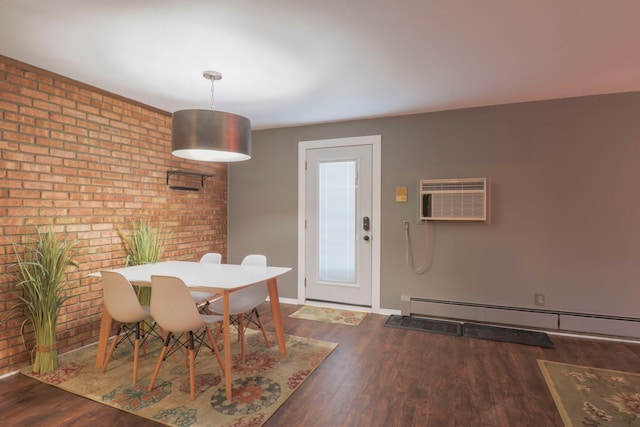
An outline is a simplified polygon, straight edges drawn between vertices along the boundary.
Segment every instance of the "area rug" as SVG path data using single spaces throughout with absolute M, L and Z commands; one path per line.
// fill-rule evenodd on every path
M 147 389 L 161 346 L 159 339 L 154 342 L 145 357 L 141 355 L 139 363 L 139 378 L 136 386 L 131 383 L 133 360 L 132 346 L 124 343 L 117 348 L 105 374 L 101 374 L 101 369 L 95 367 L 96 344 L 61 356 L 61 368 L 46 374 L 32 374 L 30 366 L 21 372 L 26 375 L 76 394 L 139 416 L 172 426 L 262 426 L 268 419 L 338 345 L 333 343 L 293 336 L 286 336 L 287 355 L 281 356 L 277 345 L 266 348 L 261 334 L 253 330 L 247 330 L 246 341 L 246 363 L 242 364 L 239 353 L 240 347 L 238 342 L 234 340 L 232 347 L 233 398 L 226 400 L 224 380 L 219 366 L 212 352 L 204 347 L 196 357 L 196 397 L 192 402 L 189 390 L 189 371 L 185 364 L 185 357 L 178 353 L 175 359 L 170 358 L 163 364 L 154 389 L 149 393 Z M 274 333 L 271 342 L 277 342 Z
M 395 315 L 391 315 L 386 321 L 384 326 L 389 327 L 412 330 L 422 331 L 441 334 L 460 336 L 462 332 L 462 328 L 460 323 L 419 317 Z
M 493 326 L 484 324 L 463 323 L 463 336 L 498 341 L 537 346 L 548 348 L 555 348 L 555 345 L 546 333 L 543 332 Z
M 353 326 L 358 326 L 368 313 L 337 309 L 317 307 L 313 306 L 304 306 L 288 316 L 292 318 L 311 320 Z
M 640 374 L 553 362 L 545 360 L 537 360 L 540 368 L 566 427 L 572 427 L 623 426 L 627 427 L 640 426 Z

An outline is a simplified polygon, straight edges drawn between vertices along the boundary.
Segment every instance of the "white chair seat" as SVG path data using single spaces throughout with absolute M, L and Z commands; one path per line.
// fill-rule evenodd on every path
M 248 322 L 255 323 L 262 332 L 267 348 L 270 344 L 266 332 L 260 319 L 258 311 L 256 307 L 260 304 L 265 301 L 268 295 L 268 289 L 266 283 L 259 283 L 229 294 L 229 313 L 231 321 L 237 327 L 241 341 L 241 351 L 243 364 L 245 360 L 244 329 L 245 331 Z M 267 263 L 265 255 L 254 254 L 245 256 L 241 264 L 243 265 L 266 266 Z M 224 301 L 222 297 L 218 297 L 208 302 L 207 310 L 217 314 L 223 314 L 224 308 Z
M 211 314 L 201 314 L 201 316 L 203 320 L 207 325 L 216 323 L 224 321 L 223 320 L 223 316 Z
M 190 291 L 191 294 L 193 299 L 196 303 L 199 303 L 204 302 L 211 299 L 212 298 L 213 298 L 218 294 L 205 292 L 195 291 Z
M 196 291 L 190 291 L 193 298 L 196 304 L 200 305 L 204 304 L 206 306 L 209 300 L 216 297 L 218 295 L 214 293 Z M 221 254 L 217 253 L 205 253 L 201 258 L 199 262 L 219 264 L 221 263 Z

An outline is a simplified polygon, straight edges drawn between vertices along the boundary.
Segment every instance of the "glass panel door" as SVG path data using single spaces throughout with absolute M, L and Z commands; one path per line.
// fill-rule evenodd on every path
M 357 279 L 356 270 L 357 251 L 356 238 L 356 195 L 357 191 L 356 182 L 356 161 L 341 161 L 339 162 L 326 162 L 318 164 L 318 252 L 319 280 L 329 282 L 355 283 Z

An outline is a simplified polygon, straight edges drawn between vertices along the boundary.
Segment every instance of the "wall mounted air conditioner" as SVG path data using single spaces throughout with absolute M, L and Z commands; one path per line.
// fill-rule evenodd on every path
M 488 207 L 488 180 L 484 178 L 466 178 L 464 179 L 426 179 L 420 180 L 420 220 L 446 220 L 469 221 L 484 221 L 489 222 Z

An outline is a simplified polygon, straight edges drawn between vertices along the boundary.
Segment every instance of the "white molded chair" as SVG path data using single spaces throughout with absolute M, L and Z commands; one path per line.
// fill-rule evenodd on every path
M 210 252 L 212 253 L 206 253 L 201 257 L 200 262 L 212 263 L 219 264 L 221 263 L 222 257 L 220 253 L 216 253 Z
M 254 323 L 261 330 L 267 347 L 271 347 L 268 338 L 257 309 L 258 305 L 265 301 L 268 295 L 267 283 L 259 283 L 229 294 L 229 309 L 230 319 L 237 327 L 241 342 L 242 361 L 245 362 L 245 349 L 244 334 L 247 323 Z M 246 255 L 241 264 L 241 265 L 254 266 L 267 266 L 266 256 L 257 254 Z M 208 309 L 212 312 L 218 314 L 223 314 L 224 306 L 223 297 L 210 301 Z
M 140 305 L 138 298 L 130 282 L 122 274 L 111 271 L 101 271 L 103 286 L 104 305 L 113 319 L 121 323 L 102 367 L 102 374 L 106 371 L 109 362 L 117 346 L 125 340 L 131 342 L 133 337 L 134 352 L 133 385 L 137 382 L 139 351 L 140 345 L 144 345 L 148 335 L 154 335 L 161 338 L 152 328 L 148 331 L 144 331 L 143 325 L 146 320 L 151 318 L 149 306 L 144 307 Z M 120 336 L 123 331 L 124 335 Z
M 193 299 L 199 307 L 201 311 L 206 310 L 210 299 L 214 298 L 219 295 L 213 293 L 197 291 L 190 291 Z M 200 260 L 201 263 L 207 263 L 220 264 L 222 259 L 221 253 L 215 253 L 211 252 L 203 255 Z
M 172 354 L 179 350 L 186 349 L 190 373 L 190 387 L 191 399 L 195 399 L 195 358 L 199 348 L 203 345 L 214 351 L 222 372 L 224 372 L 223 362 L 218 349 L 217 344 L 207 324 L 223 321 L 221 316 L 201 314 L 193 303 L 193 299 L 186 285 L 180 278 L 168 276 L 152 276 L 151 281 L 153 290 L 151 296 L 151 313 L 157 323 L 167 334 L 163 347 L 152 376 L 148 389 L 150 392 L 153 388 L 163 361 Z M 210 344 L 205 341 L 205 334 L 209 338 Z M 185 339 L 181 340 L 184 335 Z

